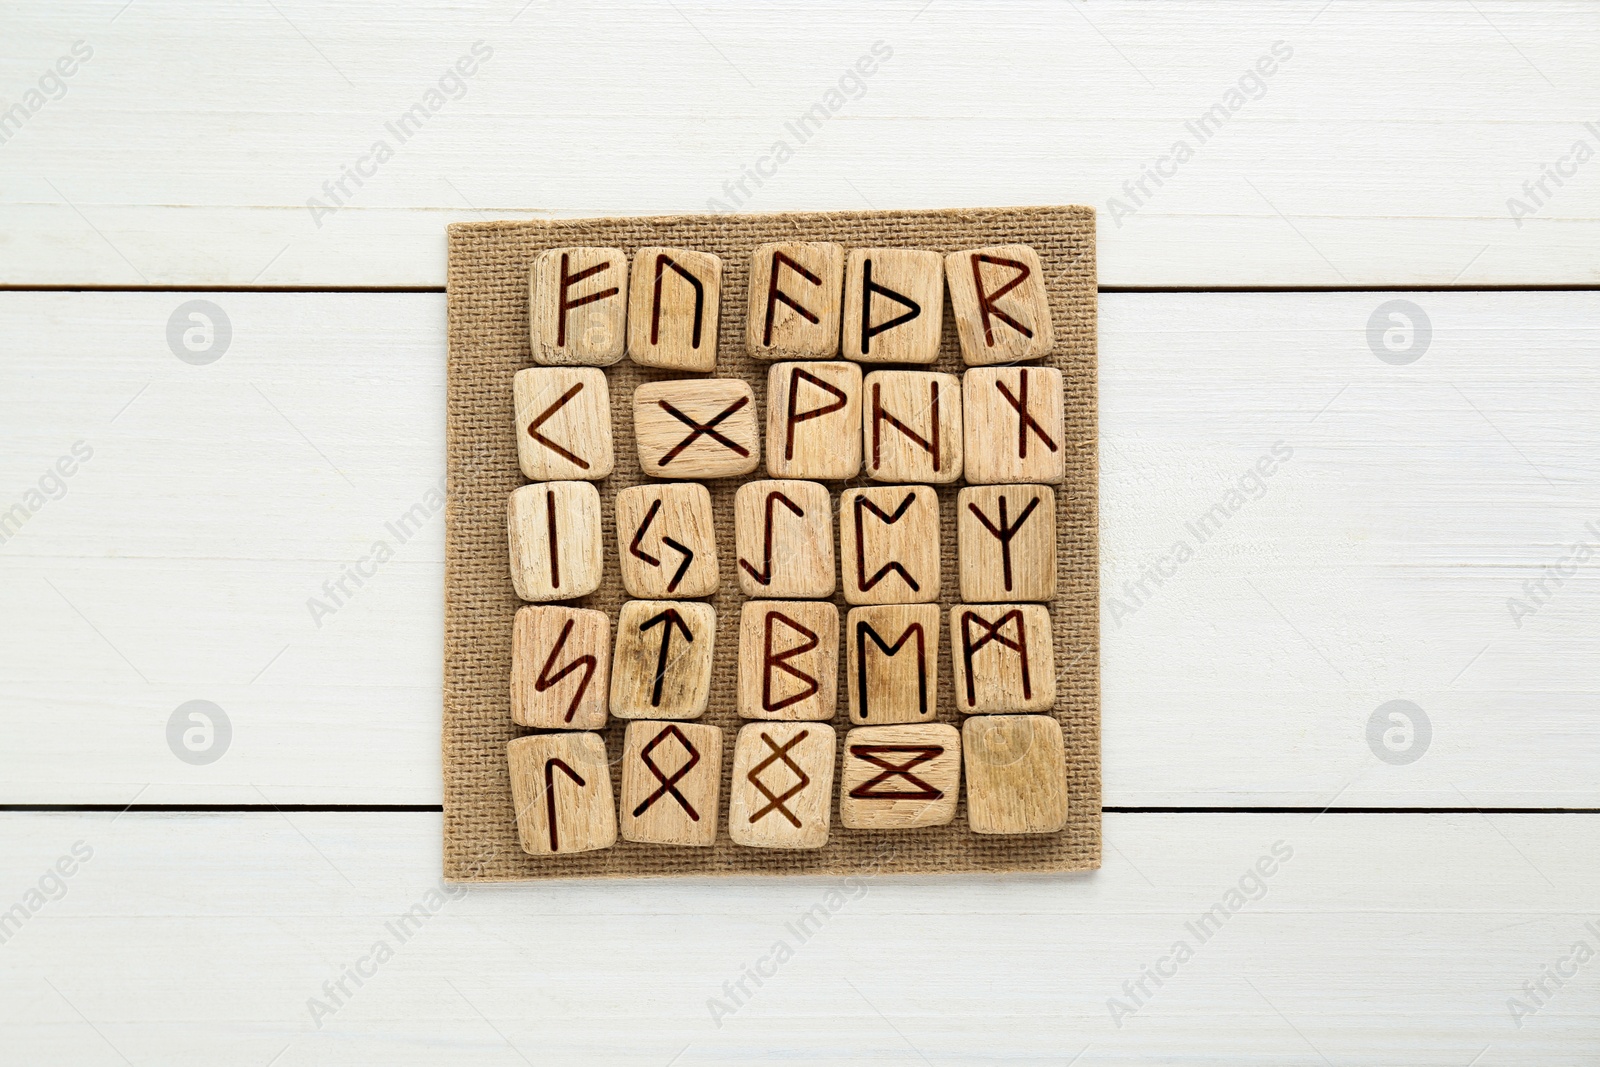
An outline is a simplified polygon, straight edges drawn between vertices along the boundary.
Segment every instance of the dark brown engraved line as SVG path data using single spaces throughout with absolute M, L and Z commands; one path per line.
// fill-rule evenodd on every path
M 872 404 L 872 465 L 874 470 L 881 468 L 881 424 L 886 422 L 898 430 L 915 444 L 929 453 L 936 473 L 941 468 L 940 409 L 940 383 L 936 378 L 930 381 L 931 399 L 930 403 L 931 419 L 931 431 L 930 438 L 923 437 L 883 408 L 881 400 L 881 382 L 874 382 Z
M 1005 258 L 973 253 L 971 259 L 974 280 L 987 346 L 994 346 L 992 318 L 998 318 L 1026 337 L 1033 338 L 1033 331 L 1013 318 L 997 306 L 996 301 L 1020 285 L 1031 273 L 1031 268 L 1022 262 Z M 992 293 L 985 292 L 980 269 L 980 262 L 1017 269 L 1020 273 Z
M 859 717 L 864 721 L 868 718 L 868 700 L 866 644 L 868 636 L 885 655 L 891 658 L 895 657 L 910 638 L 915 635 L 917 657 L 919 716 L 928 715 L 927 700 L 928 695 L 926 649 L 923 627 L 920 622 L 910 623 L 893 645 L 888 645 L 872 625 L 864 620 L 857 620 L 857 677 Z
M 774 490 L 768 492 L 764 505 L 764 545 L 762 569 L 759 571 L 743 558 L 739 559 L 740 566 L 757 582 L 762 585 L 771 585 L 773 570 L 774 502 L 783 503 L 795 516 L 803 518 L 805 511 L 782 492 Z
M 574 385 L 529 424 L 528 433 L 535 441 L 585 470 L 590 469 L 590 464 L 582 458 L 541 434 L 538 429 L 553 416 L 584 388 L 584 382 L 579 382 Z
M 1030 672 L 1024 618 L 1020 609 L 1012 609 L 992 623 L 970 610 L 962 613 L 961 629 L 966 680 L 966 691 L 969 707 L 976 705 L 973 661 L 976 653 L 992 641 L 1019 654 L 1022 691 L 1024 699 L 1031 699 Z M 1007 623 L 1015 621 L 1017 636 L 1014 642 L 999 632 Z M 975 643 L 972 641 L 970 624 L 974 621 L 988 632 Z
M 665 400 L 658 401 L 659 406 L 670 415 L 691 428 L 691 432 L 658 461 L 658 466 L 665 467 L 696 441 L 701 435 L 707 436 L 742 457 L 749 457 L 749 449 L 719 433 L 715 428 L 749 403 L 751 397 L 745 396 L 735 401 L 705 424 L 698 423 Z
M 692 643 L 695 637 L 676 609 L 669 608 L 641 624 L 639 629 L 641 634 L 659 624 L 664 624 L 661 644 L 659 650 L 652 692 L 651 707 L 660 707 L 665 674 L 668 664 L 669 651 L 674 625 L 681 632 L 686 640 Z
M 658 345 L 661 310 L 661 302 L 665 268 L 669 266 L 692 286 L 695 292 L 695 308 L 692 331 L 691 347 L 697 350 L 700 346 L 705 296 L 703 283 L 690 272 L 664 253 L 659 253 L 656 262 L 650 341 L 651 345 Z
M 1052 452 L 1058 451 L 1058 445 L 1047 434 L 1042 427 L 1032 416 L 1028 409 L 1028 371 L 1023 368 L 1020 372 L 1019 394 L 1014 397 L 1004 382 L 996 379 L 996 387 L 1010 406 L 1016 411 L 1019 417 L 1017 450 L 1019 458 L 1027 459 L 1028 435 L 1030 428 Z
M 557 823 L 557 809 L 554 788 L 554 770 L 559 769 L 581 788 L 586 785 L 585 780 L 569 765 L 563 760 L 557 757 L 551 757 L 545 762 L 544 773 L 545 795 L 547 807 L 547 819 L 551 852 L 559 851 Z
M 850 745 L 850 754 L 881 769 L 880 773 L 850 791 L 848 795 L 856 799 L 914 800 L 937 800 L 943 797 L 943 791 L 911 773 L 914 768 L 943 754 L 945 748 L 941 745 Z M 874 789 L 894 776 L 904 779 L 908 787 L 897 790 Z M 881 757 L 889 753 L 910 754 L 910 759 L 900 763 L 892 763 Z
M 910 298 L 872 281 L 872 261 L 869 257 L 863 264 L 863 283 L 861 321 L 861 355 L 867 355 L 870 351 L 870 341 L 872 337 L 916 318 L 922 313 L 921 305 Z M 908 308 L 906 312 L 877 326 L 871 325 L 871 312 L 872 298 L 875 294 L 884 296 Z
M 671 795 L 689 816 L 692 821 L 698 822 L 701 818 L 687 798 L 678 790 L 677 785 L 700 761 L 701 755 L 689 739 L 676 724 L 668 724 L 643 747 L 640 753 L 641 760 L 661 784 L 659 788 L 636 807 L 632 814 L 636 819 L 664 796 Z M 651 759 L 651 752 L 669 737 L 676 739 L 685 750 L 688 760 L 668 777 Z
M 560 578 L 559 546 L 555 502 L 555 495 L 553 490 L 547 490 L 547 532 L 549 543 L 549 553 L 551 580 L 552 589 L 559 589 L 561 584 Z
M 820 642 L 817 633 L 796 620 L 778 611 L 770 610 L 766 613 L 763 652 L 762 708 L 768 712 L 775 712 L 810 698 L 819 691 L 820 685 L 815 677 L 791 665 L 788 661 L 815 649 Z M 772 674 L 774 667 L 803 682 L 807 687 L 804 691 L 776 702 L 772 700 Z M 804 635 L 805 641 L 779 653 L 773 653 L 773 620 L 784 624 L 797 633 Z
M 791 368 L 787 409 L 785 443 L 785 460 L 793 460 L 795 431 L 798 423 L 826 415 L 844 408 L 848 401 L 847 395 L 834 385 L 799 368 Z M 797 412 L 798 400 L 798 384 L 802 379 L 835 396 L 836 401 L 804 412 Z
M 574 626 L 574 620 L 568 618 L 535 682 L 535 691 L 542 693 L 560 683 L 570 674 L 582 668 L 585 672 L 569 704 L 563 721 L 571 722 L 597 667 L 596 657 L 591 653 L 574 659 L 554 675 L 550 674 Z
M 809 730 L 802 730 L 780 747 L 765 731 L 759 735 L 771 751 L 771 755 L 754 766 L 747 773 L 747 778 L 755 788 L 767 798 L 769 803 L 749 817 L 749 823 L 753 824 L 775 810 L 797 828 L 802 826 L 801 820 L 787 808 L 786 802 L 799 793 L 811 782 L 810 776 L 789 756 L 788 751 L 809 735 Z M 781 794 L 774 794 L 758 777 L 768 766 L 780 760 L 798 776 L 798 782 Z
M 780 266 L 788 266 L 812 284 L 820 287 L 823 280 L 781 251 L 774 250 L 770 270 L 763 344 L 770 347 L 772 340 L 775 308 L 779 299 L 813 325 L 820 321 L 819 317 L 811 312 L 779 288 Z
M 661 563 L 658 558 L 643 551 L 640 546 L 642 540 L 662 506 L 662 498 L 657 498 L 652 503 L 634 536 L 629 547 L 629 552 L 649 565 L 655 567 L 660 567 Z M 667 586 L 667 592 L 675 592 L 692 563 L 696 553 L 671 537 L 663 536 L 663 543 L 681 554 L 683 558 Z
M 561 281 L 558 308 L 558 328 L 557 347 L 565 346 L 565 340 L 568 312 L 577 308 L 619 293 L 618 287 L 613 287 L 580 297 L 572 302 L 566 298 L 571 286 L 609 268 L 610 264 L 609 260 L 598 265 L 569 276 L 569 254 L 563 251 L 560 262 Z
M 1004 590 L 1010 592 L 1013 587 L 1013 578 L 1011 542 L 1029 518 L 1040 502 L 1041 497 L 1035 496 L 1017 517 L 1015 523 L 1007 523 L 1007 498 L 1002 492 L 998 501 L 1000 523 L 997 528 L 975 503 L 969 502 L 968 509 L 978 520 L 1000 543 L 1003 566 Z
M 916 496 L 914 490 L 904 498 L 893 513 L 885 513 L 863 495 L 856 496 L 854 502 L 854 519 L 858 580 L 858 588 L 863 592 L 871 589 L 891 572 L 897 572 L 913 591 L 920 591 L 920 585 L 903 564 L 895 560 L 885 563 L 869 580 L 865 573 L 865 552 L 863 510 L 869 510 L 888 526 L 895 523 L 904 515 Z

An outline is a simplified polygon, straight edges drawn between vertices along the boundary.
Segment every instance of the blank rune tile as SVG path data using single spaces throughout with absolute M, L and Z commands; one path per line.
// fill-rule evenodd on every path
M 760 461 L 760 437 L 754 392 L 743 379 L 695 379 L 651 382 L 637 386 L 633 399 L 635 433 L 641 468 L 647 476 L 659 478 L 713 479 L 740 476 L 754 472 Z
M 830 242 L 762 244 L 753 251 L 751 263 L 747 323 L 747 350 L 752 357 L 769 360 L 789 359 L 816 360 L 837 358 L 839 351 L 845 250 L 841 244 Z
M 962 487 L 956 500 L 961 600 L 972 602 L 1017 601 L 1051 601 L 1055 598 L 1057 574 L 1056 503 L 1053 489 L 1042 485 L 988 485 Z
M 937 709 L 940 610 L 938 604 L 859 606 L 848 611 L 846 625 L 848 717 L 851 724 L 924 723 L 935 720 Z
M 951 653 L 957 709 L 964 714 L 1033 712 L 1053 709 L 1056 694 L 1052 628 L 1048 610 L 1041 604 L 959 604 L 950 609 Z
M 830 720 L 835 716 L 837 701 L 839 618 L 837 607 L 826 601 L 786 601 L 746 600 L 741 611 L 738 665 L 738 708 L 742 718 L 770 720 Z
M 711 497 L 705 486 L 697 483 L 649 483 L 618 491 L 615 507 L 619 569 L 628 595 L 648 599 L 704 597 L 716 592 L 720 579 Z
M 1055 340 L 1042 266 L 1036 252 L 1028 245 L 1004 245 L 961 251 L 944 257 L 951 303 L 964 362 L 969 366 L 1012 363 L 1049 356 Z
M 963 377 L 964 431 L 967 448 L 965 475 L 969 483 L 1061 483 L 1065 476 L 1065 455 L 1063 378 L 1059 369 L 1038 367 L 990 368 L 969 369 Z
M 1059 721 L 1047 715 L 1020 715 L 1016 716 L 975 716 L 964 721 L 962 732 L 969 826 L 973 832 L 991 834 L 1053 833 L 1065 827 L 1069 809 L 1063 729 Z
M 836 360 L 831 362 L 789 362 L 773 364 L 768 373 L 767 404 L 767 470 L 771 476 L 823 480 L 844 480 L 857 476 L 862 462 L 861 404 L 863 375 L 859 364 Z
M 866 474 L 877 481 L 949 484 L 960 478 L 963 470 L 962 383 L 955 375 L 921 371 L 875 371 L 866 375 L 863 386 L 862 425 Z
M 937 359 L 942 327 L 945 279 L 943 259 L 938 252 L 906 249 L 850 249 L 847 258 L 841 352 L 846 358 L 862 362 L 928 364 Z
M 832 596 L 836 583 L 832 505 L 828 489 L 819 483 L 795 480 L 747 481 L 735 493 L 734 514 L 737 577 L 742 591 L 749 597 L 820 598 Z
M 585 481 L 555 481 L 522 486 L 510 494 L 508 510 L 508 536 L 513 587 L 521 600 L 541 602 L 583 597 L 599 588 L 604 572 L 599 492 L 593 484 Z
M 612 474 L 614 463 L 609 392 L 605 372 L 595 368 L 529 368 L 516 373 L 513 386 L 519 462 L 522 473 L 532 481 L 573 480 L 600 480 Z
M 634 363 L 644 366 L 694 372 L 709 372 L 715 369 L 719 322 L 722 262 L 715 254 L 682 249 L 653 247 L 638 250 L 631 273 L 628 309 L 628 355 Z
M 710 691 L 716 622 L 715 612 L 711 605 L 696 601 L 629 600 L 620 609 L 614 646 L 610 714 L 623 719 L 695 719 L 705 712 Z
M 607 756 L 601 735 L 589 731 L 533 735 L 514 739 L 507 744 L 511 786 L 520 843 L 524 851 L 535 856 L 583 852 L 612 847 L 617 837 L 617 822 Z
M 752 847 L 799 849 L 819 848 L 827 843 L 830 823 L 837 737 L 833 727 L 818 722 L 759 722 L 743 726 L 737 736 L 730 784 L 729 835 L 736 844 Z
M 711 725 L 637 720 L 626 727 L 621 774 L 621 836 L 627 841 L 698 847 L 712 846 L 716 838 L 721 778 L 722 730 Z
M 845 490 L 840 499 L 840 545 L 842 592 L 848 604 L 923 603 L 937 601 L 940 589 L 940 549 L 939 504 L 936 492 L 929 486 L 895 485 Z
M 625 328 L 628 293 L 628 258 L 620 248 L 570 247 L 547 250 L 536 257 L 530 273 L 530 323 L 533 362 L 547 366 L 609 366 L 621 359 L 625 351 Z
M 610 618 L 602 611 L 555 606 L 528 606 L 518 609 L 514 617 L 511 678 L 512 718 L 521 726 L 548 729 L 595 730 L 606 725 L 611 661 Z
M 916 725 L 858 727 L 847 731 L 840 772 L 840 815 L 842 826 L 853 829 L 904 829 L 948 824 L 954 817 L 960 782 L 960 735 L 956 727 L 939 722 Z

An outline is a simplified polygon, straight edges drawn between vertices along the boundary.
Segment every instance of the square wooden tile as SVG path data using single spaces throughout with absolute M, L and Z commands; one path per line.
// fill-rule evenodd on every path
M 628 310 L 628 356 L 634 363 L 644 366 L 694 372 L 709 372 L 715 370 L 719 324 L 722 260 L 714 254 L 680 248 L 648 247 L 638 250 L 631 271 Z
M 640 463 L 645 473 L 656 478 L 712 479 L 739 476 L 754 472 L 760 461 L 759 425 L 753 391 L 743 379 L 691 379 L 643 383 L 636 388 L 633 399 L 635 433 Z
M 883 605 L 852 608 L 847 615 L 845 636 L 847 653 L 846 680 L 849 722 L 853 725 L 865 725 L 931 722 L 937 717 L 940 610 L 937 604 Z
M 693 723 L 634 721 L 626 728 L 621 774 L 621 836 L 627 841 L 694 847 L 711 847 L 716 841 L 721 780 L 722 730 L 714 726 Z
M 535 856 L 584 852 L 612 847 L 617 837 L 617 820 L 605 746 L 599 733 L 574 732 L 535 735 L 517 738 L 507 744 L 512 796 L 520 844 L 524 851 Z
M 510 494 L 508 510 L 508 533 L 512 582 L 516 593 L 522 600 L 540 602 L 571 599 L 592 593 L 600 586 L 604 573 L 599 492 L 593 484 L 585 481 L 554 481 L 522 486 Z
M 924 603 L 938 600 L 940 588 L 940 549 L 939 504 L 936 492 L 929 486 L 895 485 L 845 490 L 840 499 L 840 543 L 842 592 L 848 604 Z
M 753 600 L 745 602 L 741 610 L 739 658 L 739 713 L 743 718 L 770 720 L 830 720 L 835 716 L 837 701 L 839 618 L 837 607 L 826 601 L 787 601 Z
M 852 248 L 847 257 L 841 352 L 847 359 L 875 363 L 928 364 L 937 359 L 942 326 L 945 282 L 943 260 L 938 252 L 908 249 Z
M 1049 602 L 1055 598 L 1057 577 L 1056 499 L 1052 487 L 1042 485 L 986 485 L 961 488 L 957 498 L 957 516 L 960 595 L 964 602 L 1027 601 Z
M 617 557 L 624 587 L 630 596 L 647 599 L 707 597 L 717 590 L 720 578 L 711 496 L 705 486 L 697 483 L 654 483 L 623 489 L 616 496 Z
M 827 487 L 815 482 L 795 480 L 764 480 L 743 483 L 735 493 L 734 514 L 737 577 L 742 591 L 750 597 L 796 598 L 822 598 L 832 596 L 836 585 L 832 504 Z
M 1027 245 L 1002 245 L 961 251 L 944 257 L 951 303 L 964 362 L 969 366 L 1004 364 L 1046 357 L 1053 351 L 1054 333 L 1041 264 L 1037 253 Z
M 610 476 L 614 467 L 610 396 L 605 373 L 597 368 L 540 367 L 519 371 L 513 380 L 519 464 L 523 474 L 533 481 L 574 480 L 599 480 Z
M 625 351 L 625 329 L 628 293 L 628 258 L 620 248 L 569 247 L 548 250 L 535 258 L 530 274 L 530 319 L 533 362 L 547 366 L 610 366 L 621 359 Z
M 866 475 L 878 481 L 948 484 L 960 478 L 963 470 L 962 383 L 955 375 L 933 372 L 909 371 L 875 371 L 865 376 L 863 391 L 863 432 Z
M 836 358 L 839 352 L 845 249 L 836 242 L 790 242 L 763 244 L 754 250 L 751 262 L 747 324 L 747 351 L 757 359 L 811 360 Z
M 860 470 L 862 455 L 861 415 L 862 371 L 858 364 L 842 361 L 825 362 L 790 362 L 773 364 L 768 373 L 767 408 L 767 471 L 774 477 L 835 480 L 854 478 Z
M 840 773 L 840 817 L 843 827 L 854 829 L 902 829 L 943 825 L 953 820 L 960 786 L 960 734 L 955 727 L 941 722 L 917 725 L 860 727 L 847 731 Z
M 716 623 L 715 611 L 709 604 L 693 601 L 630 600 L 621 605 L 614 644 L 610 706 L 611 714 L 621 719 L 696 719 L 705 711 L 710 692 Z
M 1048 711 L 1055 703 L 1055 676 L 1051 620 L 1047 609 L 1041 604 L 963 604 L 950 608 L 951 653 L 958 710 L 966 714 Z
M 736 844 L 752 847 L 794 849 L 820 848 L 828 842 L 837 737 L 832 727 L 818 722 L 758 722 L 742 727 L 737 737 L 730 786 L 729 835 Z
M 1061 723 L 1049 715 L 1020 715 L 1016 716 L 975 716 L 966 720 L 962 728 L 968 821 L 972 832 L 987 834 L 1028 834 L 1057 832 L 1066 825 L 1069 809 L 1064 738 Z
M 529 606 L 518 609 L 514 619 L 511 680 L 512 719 L 521 726 L 546 729 L 597 730 L 606 725 L 611 663 L 611 622 L 605 612 L 559 606 Z
M 1065 475 L 1066 451 L 1063 417 L 1063 384 L 1061 372 L 1053 368 L 1031 367 L 991 367 L 969 369 L 963 377 L 964 431 L 966 444 L 965 477 L 969 483 L 1060 483 Z

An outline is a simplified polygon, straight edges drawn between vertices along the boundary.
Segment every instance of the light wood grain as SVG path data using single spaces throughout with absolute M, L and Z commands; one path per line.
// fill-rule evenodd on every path
M 628 258 L 621 249 L 569 247 L 549 250 L 538 255 L 530 272 L 529 311 L 532 356 L 536 363 L 553 366 L 581 365 L 603 367 L 619 362 L 625 352 L 628 291 Z
M 635 364 L 679 371 L 704 372 L 715 370 L 721 297 L 722 261 L 714 254 L 688 249 L 645 247 L 637 251 L 630 282 L 628 313 L 628 356 Z
M 853 478 L 860 470 L 862 455 L 860 427 L 863 373 L 859 365 L 847 361 L 776 363 L 769 371 L 766 399 L 767 471 L 774 477 L 832 481 Z
M 610 703 L 611 714 L 626 719 L 695 719 L 704 713 L 710 694 L 716 625 L 716 612 L 710 604 L 694 601 L 625 601 L 619 613 L 615 640 Z
M 522 486 L 510 494 L 508 505 L 508 534 L 510 549 L 510 578 L 519 598 L 531 601 L 571 600 L 598 590 L 605 570 L 602 542 L 599 493 L 591 482 L 557 481 Z
M 529 481 L 580 480 L 600 481 L 613 473 L 614 456 L 609 387 L 604 372 L 596 368 L 539 367 L 516 372 L 513 384 L 519 467 Z
M 1058 369 L 1039 367 L 978 367 L 967 371 L 962 378 L 963 419 L 961 428 L 965 436 L 965 478 L 973 484 L 1014 483 L 1060 483 L 1065 475 L 1065 459 L 1069 445 L 1064 434 L 1063 375 Z
M 826 360 L 839 355 L 845 249 L 841 244 L 830 242 L 791 242 L 760 245 L 752 252 L 748 286 L 747 351 L 756 358 L 779 360 Z
M 710 847 L 715 841 L 719 819 L 723 733 L 720 728 L 704 724 L 644 721 L 629 722 L 624 740 L 621 774 L 620 824 L 624 840 L 682 847 Z
M 517 738 L 507 744 L 512 797 L 521 848 L 532 855 L 548 856 L 609 848 L 617 839 L 617 819 L 609 765 L 602 736 L 592 731 L 542 734 Z
M 745 482 L 735 492 L 734 515 L 738 581 L 745 596 L 774 598 L 818 598 L 832 596 L 836 583 L 832 505 L 827 488 L 816 482 L 786 479 Z
M 742 379 L 685 379 L 644 383 L 635 388 L 633 402 L 634 432 L 641 466 L 645 473 L 660 478 L 710 479 L 740 476 L 754 471 L 760 463 L 760 422 L 751 385 Z
M 947 722 L 914 725 L 857 727 L 848 731 L 841 759 L 840 778 L 840 815 L 842 826 L 864 829 L 905 829 L 948 824 L 954 817 L 961 779 L 960 732 Z
M 841 352 L 847 358 L 865 363 L 930 364 L 937 358 L 943 320 L 945 286 L 942 259 L 936 252 L 916 249 L 851 249 L 847 256 Z
M 1054 707 L 1056 698 L 1054 646 L 1050 612 L 1042 604 L 959 604 L 949 610 L 951 661 L 957 707 L 964 714 L 1007 712 L 1043 712 Z
M 938 665 L 940 658 L 940 611 L 936 604 L 862 606 L 850 609 L 846 619 L 846 683 L 850 723 L 859 724 L 927 723 L 938 717 Z
M 948 484 L 960 479 L 963 469 L 962 380 L 952 374 L 912 371 L 875 371 L 864 376 L 862 423 L 866 475 L 876 481 Z M 987 446 L 989 441 L 979 438 L 975 442 Z
M 940 586 L 940 509 L 937 495 L 930 486 L 894 485 L 845 490 L 840 499 L 840 544 L 842 592 L 849 604 L 930 603 L 938 598 Z
M 606 726 L 611 667 L 611 620 L 604 612 L 560 606 L 527 605 L 515 614 L 512 646 L 511 703 L 513 720 L 523 726 L 548 729 L 597 730 Z
M 833 727 L 819 722 L 756 722 L 742 727 L 737 737 L 730 785 L 729 834 L 734 842 L 749 847 L 785 849 L 820 849 L 828 840 L 831 818 L 837 738 Z
M 840 623 L 838 609 L 828 601 L 746 600 L 741 610 L 738 667 L 738 709 L 742 717 L 763 720 L 831 720 L 836 713 Z
M 974 832 L 984 834 L 1030 834 L 1055 832 L 1065 825 L 1069 808 L 1064 739 L 1060 722 L 1047 715 L 980 715 L 967 719 L 962 726 L 963 756 L 968 822 Z
M 1054 598 L 1057 582 L 1056 498 L 1051 487 L 1041 485 L 990 485 L 962 487 L 957 496 L 958 568 L 962 600 L 970 602 L 1011 600 L 1048 601 Z
M 1011 363 L 1046 357 L 1052 350 L 1054 334 L 1042 267 L 1037 252 L 1027 245 L 1004 245 L 966 250 L 945 256 L 944 263 L 952 311 L 964 362 L 969 366 Z
M 630 596 L 649 599 L 704 597 L 716 592 L 720 579 L 711 496 L 703 485 L 692 483 L 641 484 L 616 493 L 616 556 L 624 586 Z

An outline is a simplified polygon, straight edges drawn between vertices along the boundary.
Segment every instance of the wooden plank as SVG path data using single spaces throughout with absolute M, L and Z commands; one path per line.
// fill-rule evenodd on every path
M 1126 294 L 1102 298 L 1102 502 L 1105 794 L 1109 805 L 1600 806 L 1593 647 L 1600 634 L 1600 591 L 1574 547 L 1600 543 L 1591 413 L 1600 402 L 1586 353 L 1595 350 L 1600 310 L 1587 293 L 1406 293 L 1432 320 L 1428 352 L 1403 367 L 1378 360 L 1367 342 L 1367 320 L 1396 294 Z M 443 299 L 435 295 L 211 294 L 233 323 L 230 351 L 206 367 L 181 363 L 166 346 L 167 318 L 191 293 L 0 295 L 0 515 L 81 439 L 94 453 L 0 550 L 0 803 L 437 803 L 442 521 L 425 506 L 442 473 Z M 220 705 L 234 728 L 227 756 L 204 766 L 181 761 L 167 745 L 168 719 L 192 699 Z M 1369 720 L 1393 700 L 1411 701 L 1430 719 L 1431 737 L 1411 764 L 1382 762 L 1368 743 Z M 337 603 L 323 588 L 360 559 L 374 574 Z M 1257 464 L 1278 446 L 1292 452 L 1256 483 Z M 1404 748 L 1404 728 L 1382 715 L 1376 748 L 1385 734 Z M 390 527 L 408 515 L 422 524 L 403 545 Z M 374 567 L 376 541 L 389 542 L 394 557 Z
M 0 1013 L 12 1059 L 33 1063 L 338 1063 L 433 1064 L 468 1051 L 502 1063 L 752 1063 L 776 1047 L 805 1062 L 960 1062 L 1046 1059 L 1085 1065 L 1197 1061 L 1251 1064 L 1401 1063 L 1455 1067 L 1579 1062 L 1600 1043 L 1592 959 L 1534 1004 L 1523 986 L 1555 968 L 1571 971 L 1574 944 L 1597 946 L 1593 815 L 1108 815 L 1106 869 L 1087 876 L 578 882 L 438 891 L 440 816 L 423 814 L 0 815 L 8 909 L 76 846 L 92 854 L 7 930 Z M 1510 999 L 1538 1009 L 1515 1020 Z M 1167 972 L 1158 988 L 1144 968 Z
M 681 7 L 669 16 L 643 0 L 580 8 L 542 0 L 506 7 L 275 4 L 216 13 L 189 0 L 107 0 L 72 7 L 32 0 L 10 6 L 0 56 L 8 72 L 7 102 L 31 109 L 7 131 L 3 284 L 441 286 L 444 280 L 443 225 L 464 218 L 1087 202 L 1101 210 L 1100 278 L 1112 287 L 1595 283 L 1600 191 L 1575 145 L 1599 146 L 1600 93 L 1589 58 L 1600 48 L 1600 12 L 1578 0 L 1450 5 L 1376 0 L 1085 5 L 912 0 L 889 8 L 787 1 L 754 9 L 712 2 Z M 34 99 L 25 95 L 81 39 L 93 57 Z

